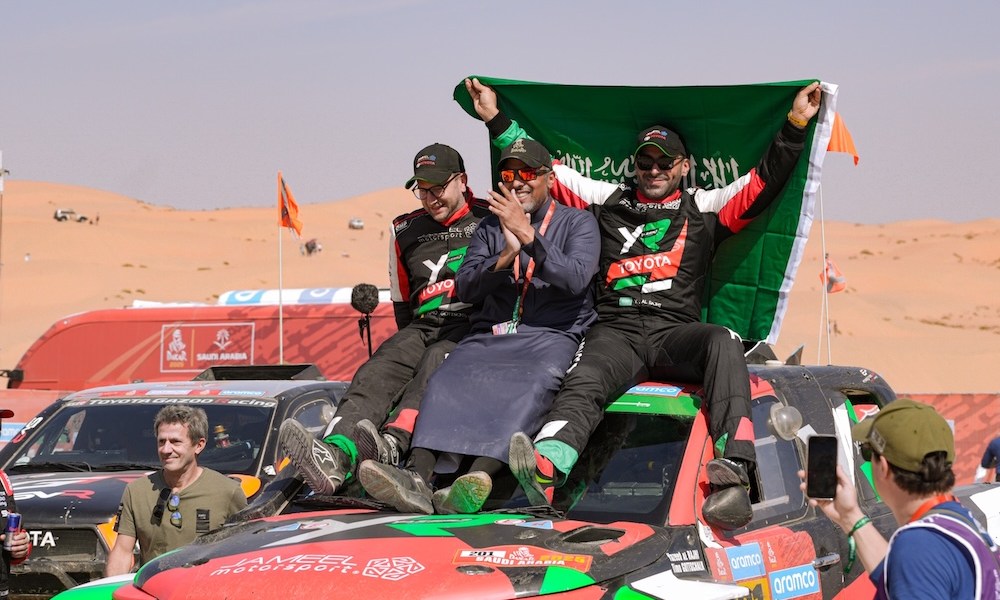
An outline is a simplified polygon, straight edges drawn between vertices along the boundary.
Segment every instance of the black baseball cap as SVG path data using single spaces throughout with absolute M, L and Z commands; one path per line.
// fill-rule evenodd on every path
M 403 186 L 408 189 L 412 188 L 418 180 L 437 185 L 443 184 L 455 173 L 465 172 L 464 162 L 460 154 L 454 149 L 444 144 L 436 143 L 424 148 L 417 153 L 413 162 L 414 174 Z
M 498 165 L 502 165 L 503 162 L 508 159 L 517 159 L 534 168 L 551 167 L 552 162 L 552 158 L 550 153 L 541 143 L 529 138 L 519 138 L 507 147 L 503 149 L 499 158 Z
M 652 145 L 657 147 L 669 157 L 686 156 L 687 153 L 683 142 L 678 134 L 664 126 L 660 125 L 655 125 L 640 132 L 637 138 L 637 145 L 635 155 L 643 146 Z

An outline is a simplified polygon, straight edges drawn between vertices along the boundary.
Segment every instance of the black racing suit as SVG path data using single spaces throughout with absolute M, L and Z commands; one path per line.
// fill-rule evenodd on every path
M 755 463 L 750 406 L 749 378 L 740 337 L 725 327 L 700 322 L 705 277 L 719 244 L 764 211 L 784 187 L 803 149 L 806 132 L 786 122 L 756 167 L 724 188 L 679 190 L 662 200 L 652 202 L 627 183 L 618 185 L 589 179 L 563 165 L 554 166 L 559 181 L 551 195 L 566 204 L 591 208 L 598 220 L 602 243 L 597 299 L 598 322 L 589 332 L 556 397 L 544 425 L 535 440 L 537 449 L 565 473 L 576 460 L 602 417 L 605 405 L 635 384 L 653 378 L 703 382 L 703 401 L 709 414 L 709 432 L 715 441 L 725 440 L 724 456 Z M 500 143 L 522 134 L 519 126 L 501 114 L 487 125 Z
M 445 223 L 438 223 L 422 208 L 394 219 L 390 239 L 390 270 L 391 292 L 398 332 L 381 344 L 372 357 L 357 370 L 327 433 L 350 436 L 356 423 L 365 418 L 378 425 L 384 423 L 391 410 L 394 414 L 384 425 L 400 441 L 402 452 L 408 448 L 422 395 L 429 376 L 469 330 L 469 315 L 474 306 L 459 301 L 455 295 L 454 278 L 480 220 L 489 214 L 487 203 L 466 192 L 467 203 Z

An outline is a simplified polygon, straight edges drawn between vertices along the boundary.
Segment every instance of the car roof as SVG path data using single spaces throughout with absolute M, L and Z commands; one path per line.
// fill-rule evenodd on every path
M 313 389 L 340 388 L 345 383 L 333 381 L 298 380 L 186 380 L 180 381 L 147 382 L 91 388 L 72 393 L 62 399 L 68 401 L 95 398 L 135 396 L 167 396 L 176 397 L 180 396 L 203 397 L 215 395 L 235 395 L 274 398 L 291 390 L 302 389 L 303 392 Z

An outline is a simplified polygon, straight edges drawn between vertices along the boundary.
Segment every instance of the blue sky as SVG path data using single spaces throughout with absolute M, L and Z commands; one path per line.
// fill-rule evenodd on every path
M 838 108 L 854 137 L 862 160 L 857 168 L 846 155 L 828 155 L 823 175 L 823 211 L 827 219 L 866 223 L 929 218 L 963 221 L 997 216 L 994 169 L 1000 125 L 995 104 L 1000 92 L 1000 49 L 993 30 L 1000 19 L 1000 3 L 991 0 L 952 5 L 896 1 L 781 2 L 667 1 L 484 3 L 465 0 L 368 0 L 361 2 L 297 0 L 136 2 L 132 0 L 0 0 L 0 150 L 11 180 L 60 182 L 104 189 L 156 204 L 188 209 L 274 205 L 276 174 L 281 169 L 301 205 L 341 199 L 402 184 L 410 174 L 414 152 L 432 142 L 448 143 L 464 153 L 473 189 L 482 192 L 490 177 L 485 128 L 465 114 L 451 98 L 453 86 L 470 73 L 554 83 L 609 85 L 713 85 L 819 78 L 840 85 Z

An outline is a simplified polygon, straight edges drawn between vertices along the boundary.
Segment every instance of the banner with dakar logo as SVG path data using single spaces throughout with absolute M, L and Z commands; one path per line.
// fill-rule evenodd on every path
M 591 178 L 617 182 L 632 179 L 635 172 L 632 158 L 637 132 L 656 123 L 667 126 L 683 136 L 691 163 L 691 171 L 686 186 L 694 185 L 708 189 L 727 185 L 755 166 L 785 120 L 797 91 L 812 80 L 726 86 L 646 87 L 562 85 L 481 77 L 480 81 L 496 89 L 501 109 L 548 149 L 556 159 Z M 794 278 L 801 259 L 812 220 L 814 202 L 834 121 L 838 86 L 824 82 L 820 114 L 809 124 L 805 150 L 787 186 L 767 211 L 720 247 L 707 280 L 702 319 L 728 327 L 747 339 L 776 342 Z M 456 86 L 453 97 L 469 115 L 477 117 L 463 82 Z M 490 146 L 492 164 L 496 164 L 500 151 Z

